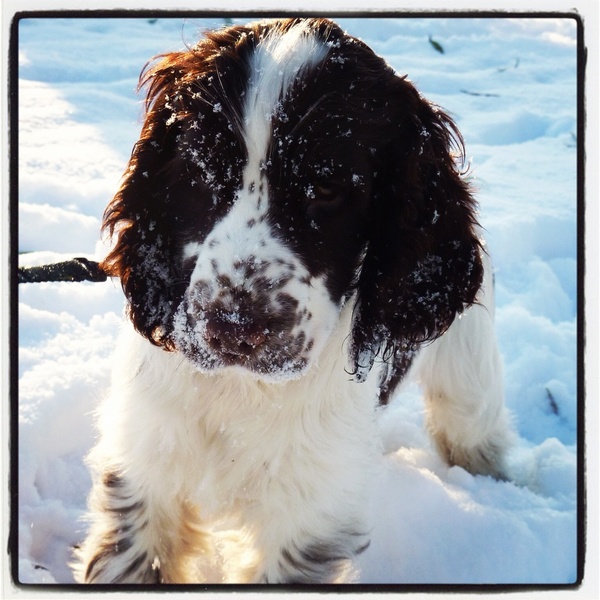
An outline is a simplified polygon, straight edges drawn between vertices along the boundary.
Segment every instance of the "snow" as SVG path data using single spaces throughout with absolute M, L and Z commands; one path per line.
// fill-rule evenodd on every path
M 342 25 L 384 55 L 399 73 L 408 73 L 424 95 L 450 111 L 465 136 L 488 245 L 496 267 L 497 329 L 505 370 L 506 398 L 519 436 L 510 459 L 513 481 L 499 482 L 446 466 L 435 453 L 423 428 L 423 407 L 418 386 L 411 382 L 378 417 L 384 448 L 371 511 L 374 521 L 371 547 L 356 560 L 356 580 L 361 583 L 468 584 L 472 583 L 567 584 L 577 580 L 577 466 L 578 420 L 577 326 L 576 25 L 572 19 L 418 18 L 377 20 L 341 19 Z M 99 240 L 100 218 L 106 202 L 114 194 L 140 126 L 141 104 L 134 91 L 140 69 L 152 55 L 193 44 L 199 30 L 222 23 L 221 19 L 24 19 L 19 26 L 19 238 L 20 264 L 33 265 L 78 256 L 101 258 L 107 246 Z M 28 284 L 19 286 L 19 578 L 22 583 L 72 583 L 68 564 L 70 548 L 84 537 L 85 525 L 80 521 L 91 482 L 82 458 L 94 442 L 93 412 L 108 385 L 111 354 L 123 312 L 123 295 L 117 282 Z M 434 51 L 429 36 L 442 45 L 444 54 Z

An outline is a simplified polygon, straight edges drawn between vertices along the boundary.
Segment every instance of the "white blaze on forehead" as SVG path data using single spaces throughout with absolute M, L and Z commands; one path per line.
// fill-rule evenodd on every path
M 327 52 L 327 45 L 316 38 L 315 33 L 305 22 L 301 22 L 284 33 L 277 30 L 270 31 L 258 44 L 251 61 L 251 70 L 249 86 L 244 107 L 244 128 L 245 140 L 248 152 L 248 171 L 251 172 L 260 167 L 260 162 L 265 159 L 271 135 L 271 122 L 273 117 L 280 109 L 281 102 L 294 82 L 302 71 L 316 65 L 324 59 Z

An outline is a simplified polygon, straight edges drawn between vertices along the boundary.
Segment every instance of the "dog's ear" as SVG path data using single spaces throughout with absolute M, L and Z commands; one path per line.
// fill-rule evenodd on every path
M 176 110 L 169 101 L 177 84 L 179 52 L 162 56 L 160 61 L 144 70 L 140 79 L 140 88 L 147 88 L 145 119 L 139 139 L 135 145 L 119 189 L 105 210 L 102 229 L 113 238 L 113 246 L 101 265 L 109 275 L 120 278 L 127 301 L 128 314 L 137 331 L 154 344 L 169 348 L 168 336 L 178 278 L 178 274 L 173 271 L 177 262 L 172 259 L 173 245 L 170 221 L 172 213 L 169 208 L 169 164 L 172 158 L 176 125 L 172 116 Z
M 445 113 L 419 96 L 411 83 L 395 75 L 392 124 L 390 134 L 379 160 L 379 167 L 375 177 L 369 238 L 358 285 L 351 346 L 351 356 L 357 380 L 364 379 L 378 354 L 388 359 L 396 352 L 412 353 L 422 343 L 433 340 L 446 331 L 458 313 L 475 301 L 482 279 L 481 247 L 476 232 L 475 203 L 453 151 L 463 152 L 463 141 L 454 123 Z

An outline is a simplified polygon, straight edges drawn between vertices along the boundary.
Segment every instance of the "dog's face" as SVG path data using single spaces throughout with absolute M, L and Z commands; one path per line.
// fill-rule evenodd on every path
M 186 194 L 203 207 L 197 218 L 191 218 L 183 235 L 182 258 L 185 270 L 191 270 L 190 281 L 178 310 L 172 340 L 201 370 L 240 365 L 265 378 L 289 378 L 302 373 L 316 359 L 336 324 L 340 307 L 351 285 L 365 241 L 373 161 L 360 139 L 361 126 L 344 110 L 337 116 L 318 105 L 334 94 L 340 103 L 339 81 L 351 86 L 353 75 L 334 62 L 326 64 L 328 49 L 325 40 L 305 23 L 284 32 L 276 29 L 266 31 L 247 60 L 237 62 L 221 75 L 241 78 L 241 69 L 248 70 L 243 90 L 216 104 L 199 102 L 197 120 L 184 120 L 177 141 L 178 170 L 190 172 Z M 217 130 L 207 135 L 199 123 L 210 120 Z M 219 96 L 211 90 L 209 97 Z
M 234 365 L 242 366 L 266 378 L 292 377 L 301 374 L 318 356 L 336 323 L 344 295 L 351 287 L 351 282 L 365 238 L 365 223 L 368 194 L 365 189 L 345 188 L 341 163 L 337 169 L 340 183 L 321 182 L 313 176 L 289 178 L 284 182 L 269 177 L 260 166 L 266 159 L 246 164 L 241 177 L 242 186 L 234 192 L 229 210 L 206 230 L 206 222 L 191 227 L 182 248 L 184 270 L 191 270 L 190 281 L 176 315 L 173 341 L 201 370 Z M 345 214 L 347 239 L 338 229 L 342 204 L 351 215 Z M 277 169 L 287 169 L 286 159 L 281 159 Z
M 326 20 L 285 20 L 230 28 L 210 35 L 191 51 L 167 55 L 146 73 L 142 83 L 148 86 L 148 114 L 121 189 L 107 210 L 105 226 L 120 236 L 105 263 L 107 270 L 121 277 L 136 328 L 152 342 L 183 353 L 201 372 L 240 366 L 269 381 L 298 377 L 315 362 L 336 325 L 342 305 L 351 299 L 356 303 L 353 331 L 348 331 L 353 369 L 370 368 L 370 359 L 384 347 L 410 346 L 440 334 L 463 307 L 474 300 L 481 276 L 477 242 L 473 233 L 473 201 L 455 169 L 449 148 L 454 126 L 445 115 L 420 98 L 410 83 L 399 77 L 367 47 Z

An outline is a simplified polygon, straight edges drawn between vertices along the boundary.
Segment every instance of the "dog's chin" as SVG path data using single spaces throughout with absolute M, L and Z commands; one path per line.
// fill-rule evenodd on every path
M 299 379 L 305 375 L 312 364 L 306 356 L 298 355 L 290 355 L 280 352 L 262 352 L 252 356 L 242 356 L 224 353 L 216 353 L 201 347 L 192 348 L 188 347 L 181 352 L 196 371 L 207 376 L 215 376 L 232 373 L 268 384 L 281 384 Z

